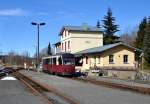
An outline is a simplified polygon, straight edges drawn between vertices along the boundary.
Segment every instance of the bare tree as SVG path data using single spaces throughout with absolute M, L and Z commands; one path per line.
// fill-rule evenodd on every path
M 132 46 L 135 46 L 135 44 L 134 44 L 136 39 L 137 33 L 137 29 L 135 27 L 134 29 L 127 32 L 124 32 L 124 33 L 120 35 L 120 41 L 121 41 Z
M 32 61 L 32 59 L 27 51 L 25 51 L 21 54 L 18 54 L 18 53 L 14 51 L 10 51 L 9 53 L 8 51 L 8 54 L 3 55 L 4 64 L 9 65 L 16 65 L 23 66 L 24 64 L 25 61 L 27 64 L 27 65 L 31 65 Z

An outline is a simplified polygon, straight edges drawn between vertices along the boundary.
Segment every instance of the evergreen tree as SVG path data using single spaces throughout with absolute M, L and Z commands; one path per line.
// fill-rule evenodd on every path
M 115 17 L 112 16 L 112 12 L 110 8 L 108 8 L 107 16 L 106 14 L 104 17 L 103 23 L 104 33 L 104 44 L 111 44 L 117 42 L 117 40 L 120 38 L 114 35 L 118 30 L 119 32 L 118 28 L 118 25 L 115 25 Z
M 100 28 L 100 21 L 98 19 L 96 26 L 98 28 Z
M 47 52 L 48 55 L 52 55 L 50 42 L 49 41 Z
M 144 37 L 143 46 L 144 58 L 145 60 L 144 65 L 146 62 L 146 66 L 150 67 L 150 20 L 149 18 L 148 23 L 146 29 L 146 33 Z
M 143 43 L 144 37 L 146 33 L 147 19 L 145 16 L 139 25 L 139 28 L 137 32 L 137 36 L 134 44 L 136 48 L 143 50 Z M 140 57 L 139 57 L 141 53 L 140 51 L 136 51 L 135 54 L 135 60 L 139 61 L 140 59 Z
M 135 47 L 139 49 L 143 49 L 143 44 L 144 36 L 146 33 L 147 19 L 145 16 L 144 18 L 140 24 L 139 26 L 139 30 L 138 30 L 136 39 L 135 43 Z

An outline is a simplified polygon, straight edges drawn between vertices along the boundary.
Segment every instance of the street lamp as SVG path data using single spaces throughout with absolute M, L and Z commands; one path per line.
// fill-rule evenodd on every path
M 46 24 L 47 23 L 37 23 L 33 22 L 30 24 L 37 26 L 37 61 L 36 65 L 37 63 L 36 68 L 39 64 L 39 27 Z

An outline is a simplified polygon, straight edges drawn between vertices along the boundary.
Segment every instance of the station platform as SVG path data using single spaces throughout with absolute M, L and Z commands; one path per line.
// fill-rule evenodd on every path
M 19 72 L 29 77 L 37 82 L 44 84 L 45 84 L 50 87 L 56 89 L 62 93 L 63 93 L 75 99 L 82 104 L 150 104 L 150 99 L 149 101 L 150 96 L 148 95 L 141 94 L 129 91 L 126 91 L 118 89 L 110 88 L 102 86 L 100 86 L 90 83 L 83 82 L 75 80 L 74 80 L 67 78 L 57 76 L 48 74 L 46 73 L 30 71 L 23 70 Z

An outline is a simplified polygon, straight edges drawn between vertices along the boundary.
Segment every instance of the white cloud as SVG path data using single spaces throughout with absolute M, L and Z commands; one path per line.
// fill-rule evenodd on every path
M 1 9 L 0 12 L 0 16 L 22 16 L 26 14 L 26 11 L 20 8 L 15 8 L 17 9 Z

